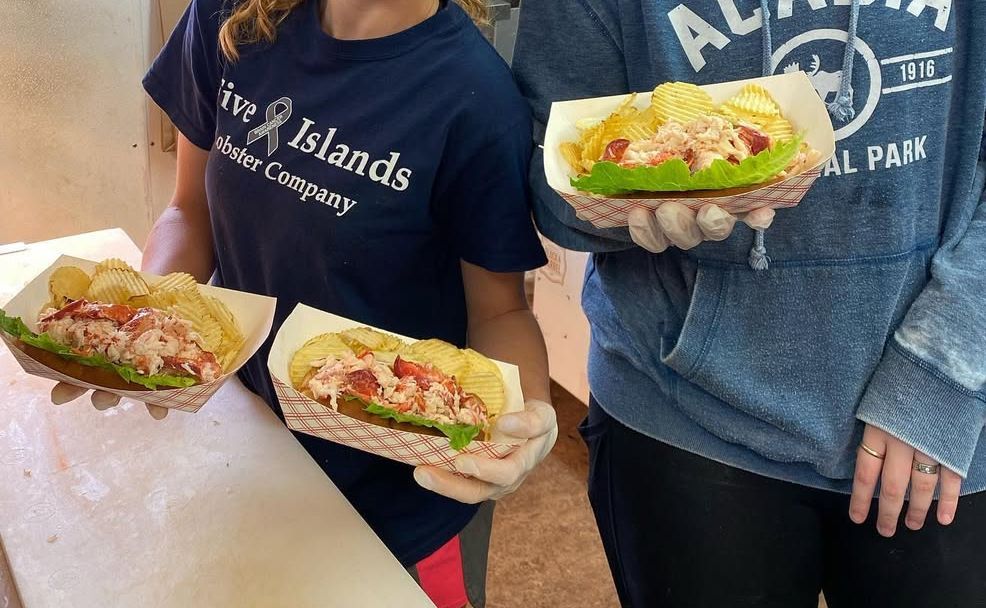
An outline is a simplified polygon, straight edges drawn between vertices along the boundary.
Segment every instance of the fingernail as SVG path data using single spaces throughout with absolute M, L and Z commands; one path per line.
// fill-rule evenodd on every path
M 946 513 L 941 516 L 940 521 L 941 525 L 949 525 L 954 520 L 954 515 L 950 513 Z
M 865 516 L 862 512 L 856 511 L 850 511 L 850 519 L 855 523 L 859 524 L 865 522 Z
M 101 391 L 94 391 L 91 396 L 91 402 L 96 409 L 102 411 L 116 406 L 122 398 L 118 395 Z
M 413 474 L 415 481 L 421 486 L 426 489 L 431 490 L 433 489 L 433 480 L 432 476 L 421 468 L 416 468 Z
M 459 457 L 454 462 L 455 469 L 460 473 L 475 477 L 480 473 L 474 460 L 470 457 Z
M 880 535 L 889 538 L 893 536 L 896 530 L 892 527 L 886 526 L 878 526 L 878 531 Z
M 905 524 L 910 530 L 915 531 L 920 530 L 923 524 L 915 520 L 907 519 Z

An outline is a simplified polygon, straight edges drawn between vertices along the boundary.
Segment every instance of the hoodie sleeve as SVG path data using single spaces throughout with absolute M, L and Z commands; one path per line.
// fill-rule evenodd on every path
M 953 210 L 962 216 L 946 228 L 945 239 L 932 260 L 929 282 L 912 305 L 891 339 L 861 401 L 857 416 L 862 421 L 881 428 L 965 477 L 968 471 L 986 419 L 986 198 L 983 191 L 986 180 L 986 165 L 980 161 L 966 199 L 953 206 Z
M 553 101 L 628 93 L 628 87 L 623 53 L 620 43 L 618 9 L 612 2 L 596 0 L 561 1 L 557 0 L 525 0 L 520 16 L 513 66 L 520 88 L 533 110 L 535 147 L 530 176 L 536 222 L 542 233 L 560 246 L 573 250 L 597 252 L 624 250 L 634 246 L 626 228 L 600 229 L 576 217 L 573 209 L 548 186 L 544 178 L 542 145 L 550 108 Z

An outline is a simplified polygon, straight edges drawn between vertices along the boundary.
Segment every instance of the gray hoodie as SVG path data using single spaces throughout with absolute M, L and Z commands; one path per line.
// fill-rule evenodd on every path
M 562 246 L 595 253 L 587 272 L 583 304 L 591 325 L 590 386 L 604 410 L 624 424 L 654 438 L 716 460 L 767 476 L 847 492 L 864 421 L 878 426 L 967 477 L 964 493 L 986 489 L 986 445 L 981 441 L 986 417 L 986 211 L 981 151 L 986 100 L 986 2 L 966 0 L 524 0 L 514 64 L 515 73 L 534 110 L 539 144 L 551 101 L 647 90 L 664 81 L 677 80 L 703 84 L 795 70 L 807 71 L 818 93 L 830 106 L 838 150 L 800 206 L 780 211 L 763 239 L 740 224 L 727 241 L 705 243 L 690 251 L 652 254 L 634 245 L 625 229 L 600 230 L 580 220 L 544 183 L 540 153 L 531 172 L 538 225 L 544 234 Z

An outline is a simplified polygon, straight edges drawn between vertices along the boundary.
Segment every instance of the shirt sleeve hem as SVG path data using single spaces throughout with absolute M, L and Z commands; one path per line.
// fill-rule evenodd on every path
M 211 150 L 213 143 L 213 133 L 209 133 L 196 125 L 195 121 L 188 117 L 175 103 L 169 87 L 159 80 L 153 72 L 149 72 L 143 80 L 143 87 L 158 107 L 162 109 L 179 131 L 192 143 L 197 147 L 205 151 Z
M 480 257 L 463 254 L 461 257 L 462 260 L 491 272 L 507 273 L 520 272 L 525 272 L 538 269 L 547 263 L 546 255 L 542 254 L 520 259 L 516 256 L 493 256 L 485 255 Z
M 877 427 L 932 457 L 946 467 L 958 473 L 964 478 L 968 473 L 986 418 L 986 403 L 970 392 L 957 389 L 951 382 L 944 381 L 938 374 L 915 362 L 892 340 L 874 374 L 861 401 L 857 414 L 859 420 Z

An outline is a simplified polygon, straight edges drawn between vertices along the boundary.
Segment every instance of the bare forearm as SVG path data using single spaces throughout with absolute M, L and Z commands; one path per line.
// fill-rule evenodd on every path
M 518 365 L 521 375 L 521 383 L 525 398 L 541 400 L 550 403 L 550 384 L 546 349 L 540 329 L 532 312 L 525 307 L 469 326 L 469 343 L 472 348 L 492 358 Z
M 191 273 L 199 283 L 206 283 L 211 277 L 215 268 L 211 228 L 206 210 L 204 218 L 198 210 L 185 210 L 176 206 L 169 206 L 158 219 L 152 229 L 145 245 L 141 270 L 160 275 L 178 271 Z

